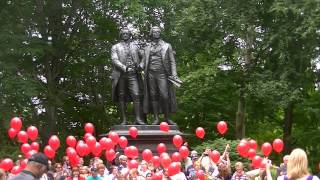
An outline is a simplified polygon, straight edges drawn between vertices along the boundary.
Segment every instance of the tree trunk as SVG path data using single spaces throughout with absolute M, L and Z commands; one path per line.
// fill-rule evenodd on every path
M 285 154 L 289 154 L 291 151 L 292 147 L 291 145 L 292 141 L 291 136 L 293 121 L 293 115 L 294 105 L 291 101 L 285 109 L 284 123 L 283 130 L 284 134 L 283 132 L 284 148 L 284 152 Z
M 241 139 L 245 137 L 245 104 L 244 89 L 242 86 L 239 90 L 239 96 L 238 107 L 236 115 L 236 127 L 235 131 L 236 137 L 237 139 Z

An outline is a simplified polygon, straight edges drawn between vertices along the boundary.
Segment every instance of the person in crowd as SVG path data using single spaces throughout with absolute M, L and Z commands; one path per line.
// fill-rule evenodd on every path
M 89 176 L 89 170 L 88 166 L 80 166 L 79 169 L 80 176 L 84 177 L 85 178 Z
M 35 180 L 41 178 L 43 175 L 48 169 L 48 158 L 45 154 L 41 153 L 34 153 L 29 159 L 26 168 L 20 173 L 16 176 L 15 176 L 10 180 Z
M 230 164 L 224 162 L 220 162 L 218 165 L 219 176 L 218 174 L 217 179 L 224 180 L 231 180 L 232 177 L 231 172 L 231 168 Z
M 86 180 L 104 180 L 102 178 L 98 176 L 98 169 L 94 167 L 92 167 L 91 170 L 91 175 L 86 178 Z
M 152 172 L 148 169 L 148 165 L 146 161 L 142 160 L 138 168 L 138 172 L 140 176 L 146 177 L 147 174 Z
M 7 178 L 6 174 L 4 170 L 0 169 L 0 180 L 6 180 Z
M 110 170 L 110 174 L 107 176 L 107 180 L 113 180 L 118 179 L 120 173 L 117 166 L 111 166 Z
M 210 178 L 212 179 L 218 176 L 219 174 L 218 168 L 216 164 L 211 160 L 210 156 L 209 156 L 212 150 L 208 147 L 207 147 L 200 158 L 199 157 L 200 164 L 201 162 L 201 167 L 203 167 L 205 171 L 205 174 Z
M 249 180 L 248 176 L 245 174 L 243 164 L 242 162 L 236 162 L 235 165 L 236 172 L 233 175 L 231 179 L 234 180 Z
M 99 176 L 103 179 L 107 179 L 107 178 L 109 174 L 109 172 L 103 163 L 101 163 L 97 165 L 98 172 L 98 176 Z
M 71 176 L 70 175 L 67 179 L 66 177 L 66 180 L 85 180 L 85 178 L 81 176 L 80 175 L 79 167 L 75 166 L 77 167 L 72 167 L 72 171 Z
M 123 155 L 120 155 L 119 158 L 119 170 L 120 172 L 123 168 L 127 168 L 127 163 L 128 159 L 127 156 Z
M 185 172 L 188 168 L 189 167 L 193 165 L 193 161 L 195 158 L 199 158 L 198 157 L 197 151 L 194 150 L 190 152 L 190 158 L 189 155 L 186 159 L 185 157 L 183 161 L 184 163 L 184 170 Z
M 288 174 L 287 173 L 287 164 L 289 159 L 289 155 L 285 155 L 283 158 L 283 163 L 281 164 L 280 165 L 278 169 L 277 170 L 277 177 L 284 175 Z
M 318 180 L 320 179 L 316 176 L 312 176 L 309 172 L 308 167 L 308 161 L 306 153 L 303 149 L 297 148 L 292 151 L 289 157 L 287 165 L 287 175 L 280 176 L 279 175 L 278 180 Z
M 129 180 L 145 180 L 146 178 L 139 174 L 137 169 L 133 168 L 135 169 L 130 169 L 129 174 Z
M 62 166 L 63 170 L 68 172 L 68 174 L 71 174 L 71 167 L 69 161 L 69 157 L 67 156 L 63 156 L 62 161 Z
M 185 172 L 186 178 L 189 180 L 194 180 L 197 176 L 196 177 L 196 172 L 201 169 L 201 166 L 200 161 L 194 160 L 193 163 L 193 165 L 189 166 Z M 204 170 L 203 168 L 202 170 Z
M 152 173 L 148 173 L 147 175 L 146 173 L 146 180 L 152 180 Z
M 62 164 L 60 163 L 55 163 L 54 166 L 54 171 L 53 175 L 54 179 L 58 180 L 62 175 L 63 177 L 63 171 Z

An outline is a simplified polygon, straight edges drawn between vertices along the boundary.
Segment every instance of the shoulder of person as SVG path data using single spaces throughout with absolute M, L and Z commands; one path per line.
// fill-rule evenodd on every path
M 319 180 L 319 177 L 315 175 L 313 177 L 312 175 L 312 180 Z

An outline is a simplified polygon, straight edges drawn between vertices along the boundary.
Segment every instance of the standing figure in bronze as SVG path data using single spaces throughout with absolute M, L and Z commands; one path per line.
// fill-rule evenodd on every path
M 141 75 L 138 68 L 140 63 L 138 46 L 131 42 L 131 31 L 127 28 L 123 28 L 120 32 L 120 34 L 122 41 L 112 46 L 111 53 L 112 62 L 114 67 L 111 75 L 112 83 L 112 97 L 113 101 L 118 103 L 118 106 L 122 121 L 121 125 L 127 124 L 127 119 L 126 108 L 128 102 L 133 102 L 133 106 L 135 117 L 135 124 L 143 125 L 145 124 L 142 117 L 142 98 L 143 84 Z
M 149 44 L 146 45 L 144 59 L 140 65 L 140 68 L 144 69 L 144 81 L 145 79 L 144 88 L 144 97 L 143 109 L 146 114 L 152 113 L 154 116 L 154 120 L 152 124 L 156 125 L 160 123 L 159 116 L 160 112 L 164 114 L 164 121 L 171 125 L 177 125 L 169 117 L 169 113 L 173 113 L 177 111 L 177 106 L 175 93 L 173 88 L 173 84 L 178 86 L 182 83 L 177 76 L 176 68 L 176 64 L 172 48 L 170 44 L 165 42 L 161 38 L 161 29 L 155 26 L 151 28 L 150 33 L 152 40 Z

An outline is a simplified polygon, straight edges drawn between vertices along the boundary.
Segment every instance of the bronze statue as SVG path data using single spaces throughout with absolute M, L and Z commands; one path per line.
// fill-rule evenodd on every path
M 122 123 L 120 124 L 124 125 L 127 124 L 127 120 L 126 107 L 128 102 L 133 102 L 133 106 L 135 115 L 135 124 L 143 125 L 145 124 L 142 117 L 142 93 L 143 85 L 142 78 L 140 74 L 138 69 L 140 61 L 139 54 L 139 50 L 137 46 L 131 42 L 131 38 L 132 34 L 128 28 L 123 28 L 120 32 L 120 34 L 122 41 L 112 46 L 111 52 L 111 56 L 114 68 L 111 75 L 112 83 L 112 98 L 114 102 L 118 102 L 118 107 L 121 115 Z
M 147 44 L 145 48 L 145 53 L 144 58 L 140 65 L 140 68 L 144 69 L 144 81 L 145 79 L 144 88 L 144 97 L 143 109 L 145 114 L 153 113 L 154 117 L 153 126 L 160 123 L 159 117 L 159 113 L 164 113 L 164 121 L 171 125 L 177 125 L 169 117 L 169 113 L 176 112 L 177 108 L 176 98 L 174 90 L 172 85 L 180 86 L 182 82 L 181 82 L 177 76 L 176 68 L 176 64 L 172 48 L 170 44 L 163 41 L 160 36 L 161 32 L 160 27 L 151 27 L 150 34 L 152 39 L 151 43 Z

